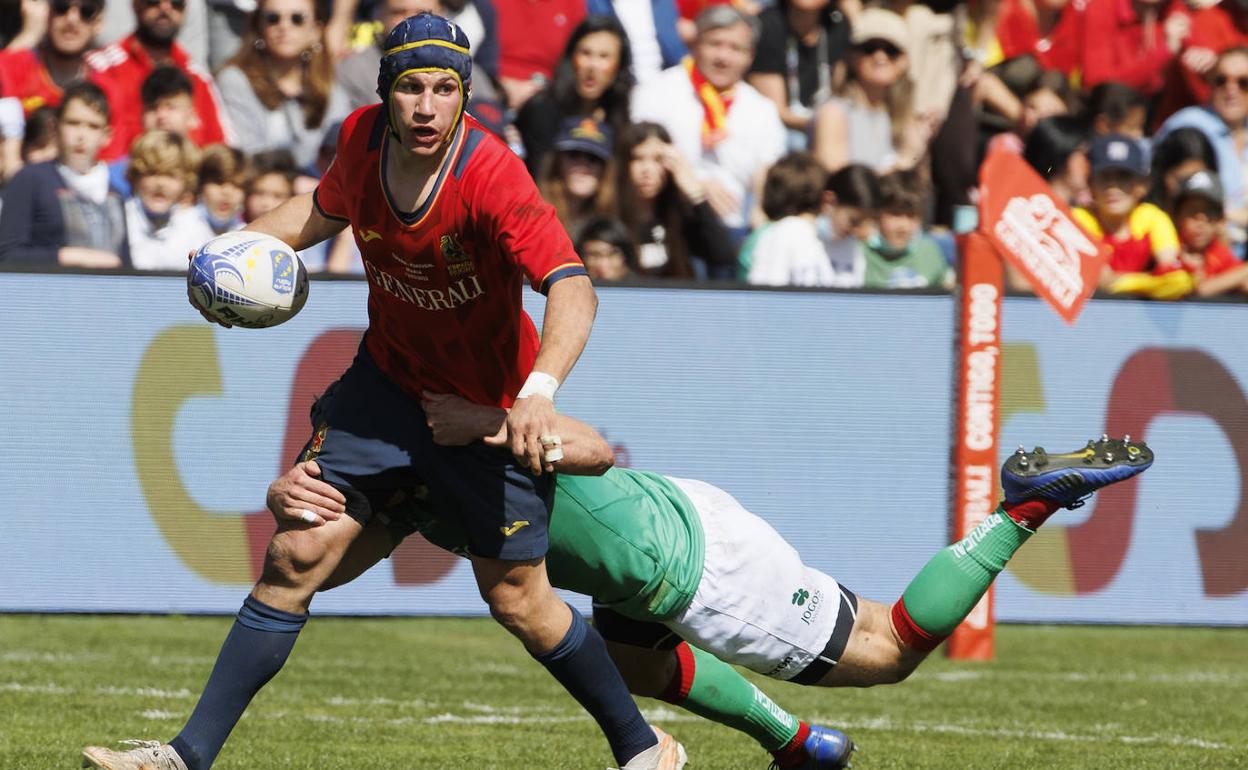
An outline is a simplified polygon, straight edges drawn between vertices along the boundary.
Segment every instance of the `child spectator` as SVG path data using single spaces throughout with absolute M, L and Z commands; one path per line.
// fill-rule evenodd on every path
M 245 223 L 243 219 L 245 188 L 249 171 L 245 157 L 241 151 L 222 144 L 216 144 L 205 148 L 202 153 L 198 177 L 198 193 L 199 203 L 195 210 L 203 222 L 215 236 L 241 229 Z
M 819 221 L 821 239 L 830 264 L 837 277 L 834 285 L 846 288 L 857 288 L 863 286 L 865 279 L 865 263 L 864 244 L 877 234 L 876 224 L 880 195 L 878 178 L 869 167 L 859 164 L 852 164 L 829 176 L 824 201 L 824 211 Z
M 1101 285 L 1107 287 L 1123 273 L 1163 272 L 1178 266 L 1178 236 L 1168 215 L 1155 205 L 1143 202 L 1148 186 L 1148 167 L 1138 142 L 1127 136 L 1111 134 L 1094 138 L 1088 152 L 1091 169 L 1091 209 L 1077 208 L 1073 211 L 1074 218 L 1087 232 L 1101 239 L 1111 247 L 1111 253 Z
M 762 193 L 762 210 L 773 224 L 762 233 L 754 245 L 752 264 L 746 280 L 753 285 L 823 287 L 834 286 L 836 277 L 818 234 L 816 219 L 822 209 L 827 175 L 811 153 L 795 152 L 782 158 L 767 172 Z
M 617 144 L 618 190 L 619 217 L 628 228 L 632 240 L 638 247 L 637 272 L 645 275 L 684 278 L 694 278 L 698 264 L 715 273 L 733 269 L 736 252 L 725 225 L 708 201 L 706 191 L 693 166 L 674 145 L 666 128 L 656 123 L 640 122 L 626 126 Z
M 1087 119 L 1094 135 L 1116 134 L 1139 140 L 1144 138 L 1147 112 L 1147 101 L 1143 94 L 1127 85 L 1116 82 L 1105 82 L 1094 87 L 1089 94 L 1087 106 Z
M 1192 276 L 1197 296 L 1205 297 L 1232 292 L 1248 293 L 1248 266 L 1237 260 L 1219 234 L 1225 222 L 1222 189 L 1215 172 L 1201 171 L 1181 181 L 1175 200 L 1173 212 L 1181 244 L 1180 260 L 1183 267 Z
M 288 150 L 272 150 L 254 154 L 251 159 L 252 165 L 251 174 L 244 187 L 244 221 L 251 222 L 280 205 L 294 196 L 294 186 L 298 173 L 294 158 Z
M 30 165 L 54 160 L 58 155 L 56 120 L 56 109 L 45 106 L 37 109 L 27 117 L 21 149 L 23 164 Z
M 636 249 L 629 236 L 627 228 L 616 219 L 605 217 L 593 217 L 585 225 L 576 244 L 576 251 L 584 263 L 590 278 L 594 281 L 618 281 L 629 277 L 636 262 Z
M 591 118 L 573 117 L 566 120 L 553 146 L 554 152 L 544 159 L 538 179 L 538 186 L 543 198 L 554 206 L 559 220 L 571 237 L 576 238 L 583 223 L 592 216 L 609 214 L 613 209 L 614 187 L 607 182 L 612 150 L 610 127 Z
M 868 288 L 885 289 L 947 288 L 952 284 L 952 273 L 938 244 L 922 232 L 921 221 L 924 203 L 918 178 L 914 172 L 893 172 L 880 179 L 880 204 L 878 218 L 879 233 L 868 241 L 864 250 L 865 264 L 864 286 Z
M 126 220 L 132 264 L 136 269 L 153 270 L 181 270 L 185 268 L 185 255 L 215 235 L 192 206 L 182 205 L 188 192 L 194 189 L 199 161 L 198 152 L 189 138 L 173 132 L 156 130 L 144 133 L 132 145 L 127 177 L 134 195 L 126 203 Z
M 77 83 L 67 88 L 57 113 L 58 159 L 26 166 L 5 187 L 5 204 L 0 211 L 0 262 L 19 262 L 91 268 L 116 268 L 129 263 L 122 196 L 110 186 L 107 165 L 99 161 L 99 154 L 109 138 L 109 105 L 103 92 L 93 83 Z

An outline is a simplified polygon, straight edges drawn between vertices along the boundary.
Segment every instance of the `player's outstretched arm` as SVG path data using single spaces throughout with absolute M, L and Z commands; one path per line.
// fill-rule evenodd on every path
M 597 308 L 597 298 L 589 278 L 582 275 L 557 280 L 548 290 L 541 342 L 531 375 L 518 396 L 507 419 L 510 447 L 517 458 L 531 468 L 535 474 L 551 467 L 543 461 L 542 437 L 560 436 L 555 426 L 554 391 L 567 377 L 587 343 Z
M 263 233 L 277 238 L 288 244 L 298 252 L 337 235 L 347 224 L 346 220 L 328 218 L 321 214 L 314 203 L 313 191 L 292 198 L 247 225 L 244 229 Z
M 436 444 L 444 445 L 464 445 L 480 439 L 493 446 L 509 446 L 507 411 L 501 408 L 476 404 L 454 395 L 435 394 L 426 391 L 421 401 Z M 563 458 L 552 464 L 557 471 L 572 475 L 601 475 L 614 465 L 614 454 L 606 440 L 590 426 L 574 418 L 555 414 L 554 429 L 562 439 Z

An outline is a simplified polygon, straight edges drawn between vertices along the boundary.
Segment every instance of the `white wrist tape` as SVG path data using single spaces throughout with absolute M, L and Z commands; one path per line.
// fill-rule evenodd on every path
M 541 395 L 553 402 L 560 383 L 554 376 L 538 371 L 532 371 L 526 380 L 516 398 L 521 399 L 534 395 Z

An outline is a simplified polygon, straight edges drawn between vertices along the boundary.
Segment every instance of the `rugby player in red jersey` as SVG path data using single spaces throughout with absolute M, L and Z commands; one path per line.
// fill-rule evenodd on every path
M 191 719 L 173 741 L 121 752 L 91 746 L 83 752 L 87 765 L 111 770 L 207 770 L 258 688 L 280 669 L 307 617 L 309 601 L 380 506 L 395 491 L 422 479 L 440 500 L 436 514 L 469 530 L 474 575 L 491 611 L 598 721 L 620 766 L 626 770 L 677 770 L 685 764 L 682 746 L 644 721 L 596 630 L 552 592 L 545 565 L 553 470 L 560 453 L 552 398 L 579 356 L 591 329 L 597 301 L 584 268 L 549 205 L 542 201 L 522 161 L 466 112 L 471 72 L 467 36 L 441 17 L 423 13 L 403 21 L 388 35 L 377 79 L 382 104 L 359 109 L 342 124 L 335 161 L 314 193 L 296 197 L 249 225 L 302 250 L 351 226 L 369 281 L 369 326 L 354 363 L 318 404 L 318 420 L 303 459 L 313 458 L 349 514 L 327 522 L 311 512 L 304 521 L 278 521 L 260 580 L 244 603 Z M 510 452 L 483 444 L 455 447 L 435 446 L 420 400 L 423 393 L 457 393 L 480 405 L 509 408 Z M 524 280 L 548 296 L 542 337 L 521 308 Z

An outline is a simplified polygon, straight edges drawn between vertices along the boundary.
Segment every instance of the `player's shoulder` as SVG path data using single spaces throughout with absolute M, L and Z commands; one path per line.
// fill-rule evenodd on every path
M 1172 228 L 1173 224 L 1169 216 L 1160 207 L 1148 202 L 1142 202 L 1134 208 L 1129 216 L 1129 221 L 1132 229 L 1138 232 L 1148 232 L 1157 228 Z
M 340 150 L 357 158 L 380 150 L 387 129 L 381 103 L 358 108 L 345 118 L 341 124 L 339 143 Z
M 503 191 L 503 187 L 511 188 L 532 180 L 523 162 L 505 142 L 470 115 L 466 115 L 451 173 L 462 192 L 470 197 L 478 194 Z

